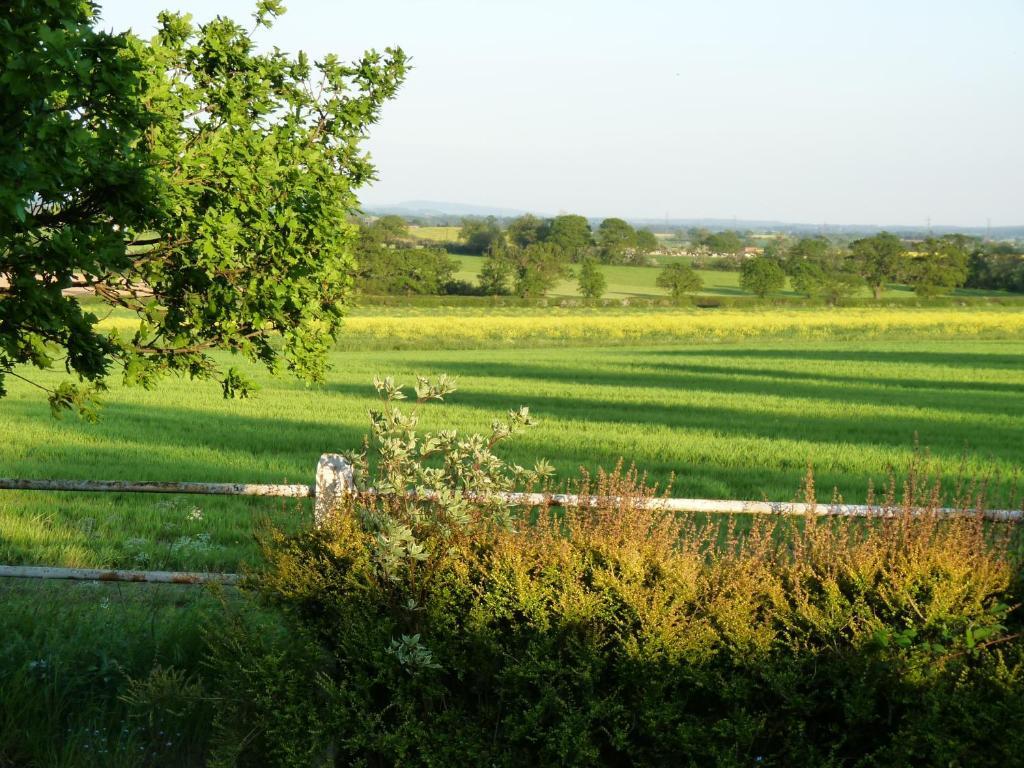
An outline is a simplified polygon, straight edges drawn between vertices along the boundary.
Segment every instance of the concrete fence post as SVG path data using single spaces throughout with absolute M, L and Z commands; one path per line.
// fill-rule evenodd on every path
M 316 472 L 314 514 L 314 521 L 317 528 L 324 523 L 341 502 L 342 498 L 355 492 L 354 472 L 351 463 L 341 454 L 322 454 L 319 459 Z

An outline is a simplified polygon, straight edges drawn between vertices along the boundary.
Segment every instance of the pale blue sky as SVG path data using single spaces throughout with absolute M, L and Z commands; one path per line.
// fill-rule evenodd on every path
M 757 1 L 723 0 L 716 2 L 540 0 L 328 2 L 285 0 L 288 11 L 260 41 L 317 55 L 332 51 L 350 59 L 365 48 L 401 44 L 415 65 L 397 99 L 387 106 L 368 143 L 381 179 L 361 195 L 366 205 L 418 200 L 452 201 L 556 213 L 564 210 L 594 216 L 774 219 L 814 223 L 917 224 L 1024 224 L 1024 0 Z M 221 14 L 248 21 L 253 3 L 241 0 L 100 0 L 105 26 L 151 35 L 157 11 L 165 7 L 193 13 L 199 21 Z

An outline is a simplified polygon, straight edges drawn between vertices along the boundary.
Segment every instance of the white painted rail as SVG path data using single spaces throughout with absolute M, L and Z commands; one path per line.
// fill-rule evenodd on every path
M 315 497 L 317 487 L 310 485 L 289 485 L 221 483 L 125 481 L 60 480 L 0 478 L 0 490 L 91 492 L 148 493 L 288 497 L 294 498 Z
M 236 584 L 240 578 L 238 574 L 228 573 L 177 572 L 165 571 L 146 571 L 103 569 L 0 565 L 0 577 L 36 579 L 52 579 L 142 583 L 155 583 L 193 585 L 211 583 L 230 585 Z
M 476 497 L 478 501 L 495 500 L 513 506 L 540 507 L 596 506 L 609 503 L 653 510 L 694 513 L 719 514 L 860 517 L 893 517 L 899 515 L 980 516 L 993 522 L 1020 522 L 1024 517 L 1024 510 L 997 509 L 993 510 L 947 508 L 932 509 L 844 504 L 674 498 L 636 498 L 585 496 L 570 494 L 499 493 L 486 497 Z M 319 526 L 346 495 L 376 495 L 374 488 L 357 492 L 351 463 L 340 454 L 324 454 L 319 458 L 314 485 L 181 482 L 65 480 L 0 478 L 0 490 L 90 492 L 193 494 L 299 498 L 315 498 L 314 521 Z M 239 574 L 124 570 L 0 565 L 0 577 L 190 584 L 218 583 L 237 584 Z M 430 499 L 436 497 L 434 490 L 409 493 L 412 498 Z
M 947 507 L 936 509 L 913 507 L 907 510 L 902 506 L 866 505 L 762 501 L 667 498 L 655 498 L 633 499 L 632 504 L 645 509 L 693 513 L 726 514 L 776 515 L 802 516 L 806 515 L 848 517 L 894 517 L 907 511 L 915 515 L 932 514 L 949 517 L 982 515 L 987 520 L 1002 522 L 1013 522 L 1022 520 L 1022 510 L 984 510 L 951 508 Z M 509 493 L 500 495 L 507 504 L 519 506 L 541 506 L 547 503 L 553 506 L 596 506 L 602 503 L 607 503 L 610 499 L 593 496 L 584 497 L 568 494 L 540 494 Z M 630 500 L 612 497 L 612 503 L 626 503 Z

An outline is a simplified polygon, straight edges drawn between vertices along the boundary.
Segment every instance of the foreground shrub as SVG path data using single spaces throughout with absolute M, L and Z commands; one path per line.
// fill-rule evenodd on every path
M 512 515 L 494 492 L 543 483 L 548 468 L 507 467 L 491 452 L 497 443 L 529 422 L 528 412 L 514 412 L 488 436 L 417 435 L 416 420 L 389 403 L 372 418 L 374 460 L 361 463 L 364 479 L 374 465 L 376 489 L 408 493 L 361 493 L 318 531 L 268 541 L 269 570 L 253 581 L 262 597 L 281 607 L 294 631 L 285 650 L 233 628 L 215 644 L 214 669 L 229 695 L 219 713 L 222 755 L 233 764 L 440 765 L 1009 765 L 1024 749 L 1024 646 L 1015 599 L 1020 586 L 1012 555 L 1013 530 L 971 517 L 948 519 L 910 509 L 922 494 L 910 491 L 905 508 L 872 520 L 761 519 L 742 532 L 735 526 L 660 511 L 644 502 L 653 493 L 632 470 L 582 479 L 580 493 L 597 497 L 593 505 Z M 418 400 L 438 399 L 453 388 L 420 382 Z M 389 401 L 402 394 L 391 382 L 377 382 Z

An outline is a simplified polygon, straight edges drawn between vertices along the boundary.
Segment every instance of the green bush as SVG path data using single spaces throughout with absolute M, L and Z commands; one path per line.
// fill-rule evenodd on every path
M 317 531 L 267 541 L 270 568 L 251 582 L 263 598 L 281 608 L 292 631 L 285 649 L 236 633 L 215 656 L 221 689 L 228 692 L 219 709 L 222 754 L 238 765 L 310 765 L 311 755 L 335 765 L 718 765 L 725 766 L 1010 765 L 1024 750 L 1024 646 L 1016 603 L 1020 588 L 1012 527 L 986 525 L 977 517 L 945 518 L 912 512 L 913 505 L 939 506 L 940 492 L 912 477 L 901 508 L 890 489 L 891 516 L 857 520 L 761 518 L 741 534 L 735 526 L 656 510 L 637 500 L 653 496 L 636 473 L 618 470 L 579 485 L 595 504 L 556 512 L 545 506 L 514 515 L 495 493 L 544 483 L 549 469 L 506 466 L 491 449 L 530 421 L 528 412 L 513 412 L 487 436 L 419 435 L 415 415 L 394 407 L 401 390 L 385 380 L 377 383 L 387 404 L 372 416 L 371 455 L 360 458 L 360 484 L 399 494 L 361 492 Z M 417 401 L 440 399 L 454 387 L 420 380 Z

